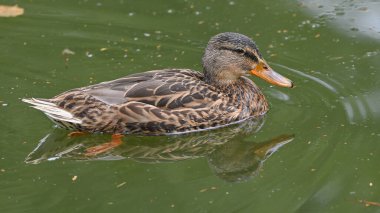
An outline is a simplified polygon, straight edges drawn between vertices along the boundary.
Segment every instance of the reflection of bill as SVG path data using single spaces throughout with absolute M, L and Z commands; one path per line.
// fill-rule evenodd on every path
M 43 138 L 35 149 L 26 157 L 26 163 L 37 164 L 46 161 L 61 159 L 84 160 L 119 160 L 128 158 L 139 162 L 148 163 L 155 163 L 172 162 L 203 157 L 207 158 L 211 168 L 217 176 L 225 180 L 234 182 L 244 180 L 254 176 L 267 158 L 279 148 L 293 139 L 293 136 L 282 136 L 260 143 L 243 141 L 247 136 L 256 132 L 261 128 L 264 122 L 264 117 L 256 119 L 251 119 L 239 124 L 210 131 L 171 136 L 127 136 L 122 144 L 112 149 L 97 155 L 87 155 L 86 150 L 99 145 L 99 141 L 106 141 L 107 135 L 89 135 L 71 138 L 67 136 L 67 131 L 56 129 Z
M 275 152 L 284 145 L 292 141 L 295 136 L 289 135 L 282 135 L 266 141 L 259 143 L 246 142 L 240 141 L 233 141 L 233 142 L 224 144 L 216 149 L 214 152 L 207 156 L 209 161 L 210 166 L 217 176 L 224 180 L 231 182 L 240 182 L 248 179 L 258 174 L 261 167 L 266 159 L 267 159 Z

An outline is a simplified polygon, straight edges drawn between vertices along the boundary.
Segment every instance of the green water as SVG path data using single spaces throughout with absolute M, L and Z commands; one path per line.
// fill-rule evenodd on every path
M 22 17 L 0 18 L 0 212 L 226 212 L 380 212 L 380 207 L 364 201 L 380 202 L 380 72 L 380 4 L 375 1 L 247 1 L 161 1 L 58 1 L 2 1 L 1 4 L 17 4 L 26 10 Z M 253 37 L 265 58 L 276 71 L 293 80 L 297 86 L 293 89 L 273 87 L 259 79 L 253 79 L 263 90 L 272 108 L 264 119 L 214 131 L 174 137 L 155 137 L 127 136 L 122 145 L 109 152 L 96 156 L 85 155 L 86 149 L 110 140 L 108 135 L 100 135 L 69 138 L 66 131 L 56 129 L 44 115 L 19 101 L 25 97 L 50 97 L 69 89 L 108 80 L 143 71 L 164 68 L 184 68 L 201 69 L 200 61 L 205 45 L 211 36 L 224 31 L 234 31 Z M 62 51 L 67 48 L 76 54 L 63 56 Z

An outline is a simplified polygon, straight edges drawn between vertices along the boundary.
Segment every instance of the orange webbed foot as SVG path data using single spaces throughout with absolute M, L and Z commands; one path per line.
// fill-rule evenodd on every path
M 85 150 L 85 156 L 95 156 L 102 153 L 106 152 L 122 144 L 122 138 L 125 137 L 121 134 L 113 134 L 111 137 L 111 141 L 96 146 L 90 147 Z
M 71 137 L 75 137 L 82 136 L 88 134 L 86 132 L 74 131 L 72 132 L 71 132 L 66 136 Z

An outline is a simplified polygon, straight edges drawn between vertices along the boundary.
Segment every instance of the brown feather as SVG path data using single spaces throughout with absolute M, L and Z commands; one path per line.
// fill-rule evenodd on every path
M 82 124 L 77 124 L 75 128 L 81 131 L 95 132 L 122 133 L 163 134 L 193 131 L 211 128 L 241 121 L 253 116 L 261 115 L 267 111 L 267 104 L 264 97 L 252 81 L 244 77 L 232 85 L 224 88 L 218 88 L 204 82 L 202 74 L 195 71 L 182 69 L 167 69 L 169 70 L 152 71 L 133 75 L 111 81 L 69 91 L 56 96 L 49 101 L 82 120 Z

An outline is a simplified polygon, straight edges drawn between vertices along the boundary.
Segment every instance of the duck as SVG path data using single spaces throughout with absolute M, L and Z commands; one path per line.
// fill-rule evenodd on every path
M 78 132 L 93 133 L 161 135 L 179 134 L 213 129 L 241 122 L 251 118 L 263 116 L 269 109 L 267 100 L 261 90 L 249 77 L 256 76 L 274 85 L 282 87 L 293 88 L 293 82 L 273 70 L 264 59 L 257 46 L 253 40 L 247 36 L 233 32 L 224 32 L 211 37 L 206 47 L 202 58 L 203 72 L 199 72 L 191 69 L 180 69 L 172 68 L 149 71 L 133 74 L 113 80 L 79 88 L 72 89 L 57 95 L 50 99 L 42 98 L 25 98 L 21 100 L 41 111 L 58 126 L 67 129 Z

